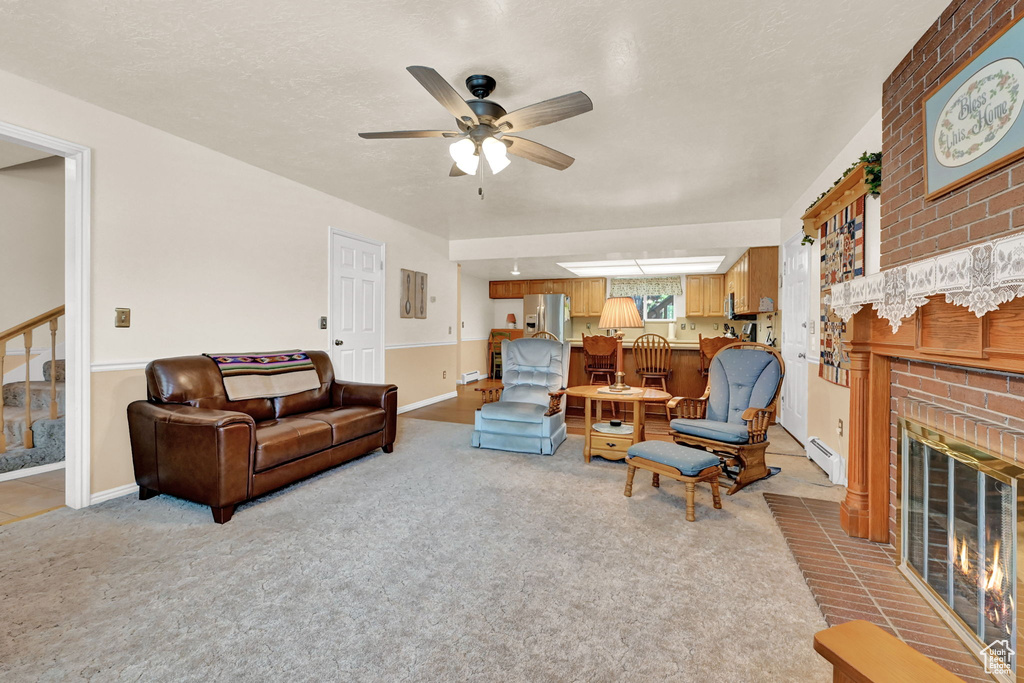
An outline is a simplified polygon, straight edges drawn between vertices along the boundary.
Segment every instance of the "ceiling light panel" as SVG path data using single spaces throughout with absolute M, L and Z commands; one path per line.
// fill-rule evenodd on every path
M 606 266 L 592 267 L 566 268 L 575 275 L 582 277 L 596 277 L 617 276 L 640 275 L 644 274 L 640 268 L 635 265 Z

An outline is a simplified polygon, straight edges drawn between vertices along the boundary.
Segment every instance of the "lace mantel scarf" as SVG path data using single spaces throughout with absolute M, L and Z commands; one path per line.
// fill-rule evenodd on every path
M 903 321 L 928 302 L 928 297 L 944 293 L 947 302 L 966 307 L 980 318 L 1003 303 L 1024 295 L 1024 233 L 959 250 L 910 264 L 901 266 L 832 286 L 831 294 L 825 301 L 846 322 L 863 307 L 870 304 L 881 318 L 887 319 L 895 334 Z

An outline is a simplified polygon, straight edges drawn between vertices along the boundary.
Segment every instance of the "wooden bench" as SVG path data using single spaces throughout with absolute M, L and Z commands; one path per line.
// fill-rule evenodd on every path
M 814 649 L 834 666 L 833 683 L 905 683 L 909 681 L 926 681 L 930 683 L 963 683 L 963 679 L 951 673 L 911 647 L 874 624 L 861 620 L 854 620 L 820 631 L 814 636 Z

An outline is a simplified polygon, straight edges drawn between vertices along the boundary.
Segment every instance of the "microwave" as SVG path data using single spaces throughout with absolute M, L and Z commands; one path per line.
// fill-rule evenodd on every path
M 740 315 L 735 313 L 735 294 L 731 292 L 726 295 L 724 303 L 724 313 L 726 318 L 730 320 L 756 320 L 757 316 L 753 314 L 746 314 Z

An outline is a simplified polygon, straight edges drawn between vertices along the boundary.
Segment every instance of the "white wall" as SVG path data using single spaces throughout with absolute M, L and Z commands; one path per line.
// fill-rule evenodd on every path
M 846 457 L 848 453 L 849 413 L 849 389 L 827 382 L 818 376 L 819 340 L 817 325 L 812 325 L 808 354 L 808 436 L 819 437 L 834 450 Z M 882 118 L 881 107 L 786 211 L 781 218 L 781 239 L 783 243 L 795 233 L 803 231 L 801 216 L 822 192 L 831 188 L 835 180 L 865 152 L 879 151 L 882 147 Z M 865 267 L 868 273 L 878 272 L 880 257 L 880 203 L 878 199 L 869 197 L 865 206 Z M 804 248 L 811 249 L 810 288 L 807 305 L 812 322 L 820 320 L 820 244 L 816 242 Z M 844 424 L 844 434 L 841 438 L 835 431 L 840 418 Z
M 64 158 L 50 157 L 0 170 L 0 276 L 3 284 L 0 299 L 0 332 L 63 304 L 64 300 Z M 49 328 L 42 328 L 32 341 L 35 347 L 49 346 Z M 11 349 L 23 349 L 23 341 L 19 338 L 11 342 Z
M 513 313 L 515 316 L 517 328 L 522 329 L 524 325 L 523 304 L 523 299 L 497 299 L 493 300 L 493 313 L 491 321 L 493 329 L 504 329 L 508 327 L 507 318 L 507 313 Z
M 456 265 L 448 260 L 447 241 L 146 125 L 5 72 L 0 72 L 0 120 L 93 148 L 92 237 L 92 359 L 94 371 L 107 364 L 213 351 L 291 348 L 330 348 L 326 331 L 319 330 L 318 317 L 327 314 L 328 226 L 386 242 L 386 337 L 389 379 L 399 384 L 399 403 L 442 394 L 455 389 Z M 124 410 L 128 401 L 146 396 L 140 368 L 126 375 L 93 372 L 93 491 L 100 491 L 131 483 L 131 464 Z M 430 302 L 427 320 L 399 319 L 399 268 L 428 272 Z M 133 325 L 126 330 L 113 328 L 113 308 L 131 307 Z M 438 348 L 445 350 L 444 366 L 424 377 L 419 375 L 437 365 Z M 451 344 L 443 347 L 397 348 L 424 343 Z M 421 351 L 429 355 L 429 365 L 418 358 Z

